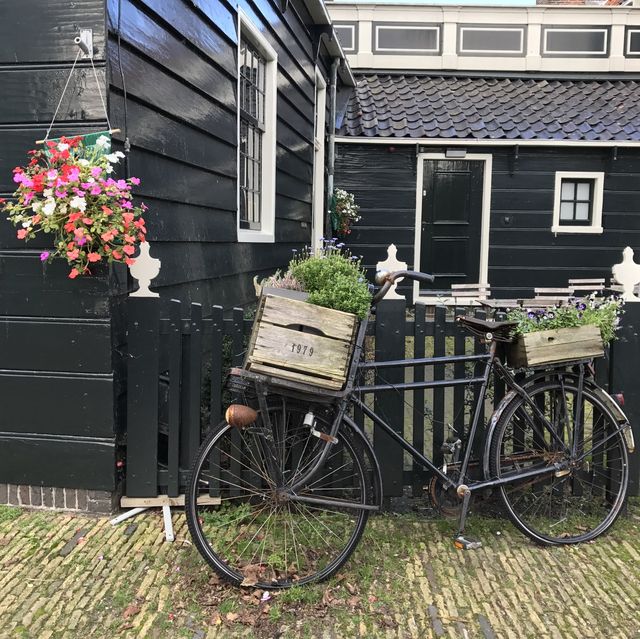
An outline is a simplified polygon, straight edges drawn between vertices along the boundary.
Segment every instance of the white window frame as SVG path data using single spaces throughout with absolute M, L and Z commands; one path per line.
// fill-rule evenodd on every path
M 327 89 L 327 83 L 317 66 L 315 70 L 316 96 L 316 102 L 315 106 L 316 114 L 314 121 L 314 157 L 313 180 L 312 227 L 311 246 L 316 247 L 321 245 L 320 239 L 324 233 L 325 207 L 326 206 L 324 188 L 325 156 L 326 103 Z
M 603 234 L 602 220 L 604 181 L 604 172 L 585 172 L 557 171 L 555 175 L 554 202 L 552 227 L 551 231 L 556 234 Z M 593 207 L 591 223 L 587 225 L 580 225 L 570 224 L 563 225 L 560 219 L 561 186 L 563 179 L 592 179 L 594 182 Z
M 274 49 L 245 13 L 238 10 L 238 52 L 242 36 L 251 42 L 265 58 L 266 65 L 265 72 L 265 130 L 262 136 L 262 159 L 261 168 L 262 172 L 261 207 L 261 230 L 240 229 L 240 104 L 237 110 L 237 165 L 238 169 L 237 190 L 237 236 L 239 242 L 250 242 L 273 243 L 275 239 L 276 162 L 277 92 L 277 54 Z M 240 96 L 240 55 L 238 55 L 238 78 L 237 89 L 238 101 Z
M 397 25 L 391 24 L 374 24 L 374 31 L 375 53 L 388 53 L 437 54 L 440 50 L 441 27 L 438 25 L 422 25 L 418 24 L 414 25 L 402 24 Z M 379 46 L 379 34 L 382 29 L 393 30 L 432 31 L 436 32 L 436 44 L 434 48 L 427 49 L 425 48 L 388 48 Z

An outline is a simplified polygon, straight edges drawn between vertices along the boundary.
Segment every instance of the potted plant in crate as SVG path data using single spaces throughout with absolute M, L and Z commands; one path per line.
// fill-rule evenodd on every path
M 8 219 L 18 228 L 17 238 L 28 242 L 41 232 L 51 236 L 51 247 L 41 253 L 40 260 L 46 263 L 57 257 L 65 259 L 71 268 L 67 277 L 74 279 L 79 276 L 89 274 L 92 266 L 106 263 L 123 262 L 129 265 L 133 264 L 137 245 L 145 240 L 146 228 L 142 214 L 146 209 L 146 205 L 134 206 L 130 189 L 141 182 L 138 178 L 116 179 L 112 177 L 113 167 L 125 155 L 120 152 L 110 153 L 110 138 L 101 135 L 93 145 L 86 146 L 81 136 L 48 141 L 44 149 L 29 151 L 31 159 L 27 166 L 14 168 L 14 182 L 18 184 L 12 201 L 0 201 L 9 214 Z
M 593 294 L 584 300 L 570 300 L 567 304 L 541 309 L 513 309 L 507 315 L 508 320 L 516 322 L 515 339 L 508 350 L 507 357 L 509 364 L 514 367 L 528 367 L 604 356 L 604 348 L 615 336 L 622 310 L 623 300 L 615 296 L 608 298 L 598 298 Z
M 359 259 L 343 250 L 343 245 L 331 239 L 315 252 L 308 249 L 293 257 L 286 272 L 276 274 L 262 283 L 262 294 L 244 366 L 253 371 L 334 390 L 344 386 L 359 322 L 367 316 L 371 301 L 371 294 Z M 307 297 L 295 299 L 278 293 L 291 290 L 304 293 Z

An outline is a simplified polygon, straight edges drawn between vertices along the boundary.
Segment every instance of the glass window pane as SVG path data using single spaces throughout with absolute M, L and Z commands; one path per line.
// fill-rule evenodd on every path
M 576 204 L 576 208 L 575 219 L 577 220 L 584 221 L 588 221 L 590 216 L 590 207 L 589 203 L 585 202 L 583 203 L 579 202 Z
M 573 202 L 562 202 L 560 208 L 560 220 L 568 220 L 570 221 L 574 219 L 573 216 L 574 206 Z
M 575 191 L 575 183 L 563 179 L 561 187 L 561 200 L 573 200 Z
M 577 193 L 576 200 L 588 201 L 590 198 L 590 184 L 584 182 L 577 184 Z

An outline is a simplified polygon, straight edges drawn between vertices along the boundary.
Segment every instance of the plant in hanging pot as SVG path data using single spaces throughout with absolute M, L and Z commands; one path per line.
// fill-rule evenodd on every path
M 354 195 L 342 189 L 334 189 L 330 210 L 331 225 L 336 234 L 342 237 L 351 234 L 351 226 L 356 222 L 360 221 L 361 217 L 359 213 L 360 207 L 356 204 Z
M 566 304 L 540 309 L 514 309 L 508 313 L 507 319 L 516 322 L 515 339 L 508 352 L 508 362 L 515 367 L 534 366 L 604 356 L 604 346 L 614 339 L 623 311 L 623 300 L 617 296 L 606 298 L 598 298 L 593 294 L 585 299 L 572 299 Z
M 121 152 L 109 153 L 110 139 L 106 136 L 99 136 L 94 146 L 85 145 L 82 137 L 66 138 L 46 142 L 45 148 L 28 152 L 31 158 L 26 167 L 15 167 L 13 181 L 18 184 L 12 201 L 0 201 L 8 215 L 8 219 L 17 229 L 17 238 L 27 242 L 40 233 L 51 235 L 52 247 L 42 252 L 40 258 L 43 263 L 57 258 L 65 259 L 70 267 L 69 278 L 90 274 L 92 266 L 116 262 L 132 265 L 138 244 L 145 241 L 146 229 L 142 215 L 147 208 L 144 204 L 134 205 L 131 192 L 133 186 L 140 183 L 139 178 L 117 179 L 112 177 L 114 166 L 125 155 Z

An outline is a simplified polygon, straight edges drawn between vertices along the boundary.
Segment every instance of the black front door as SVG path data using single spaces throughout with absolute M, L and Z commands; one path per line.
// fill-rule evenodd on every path
M 422 200 L 422 224 L 420 270 L 436 275 L 436 282 L 430 287 L 424 287 L 425 292 L 450 289 L 452 284 L 479 282 L 483 177 L 484 163 L 480 161 L 452 160 L 424 160 Z

